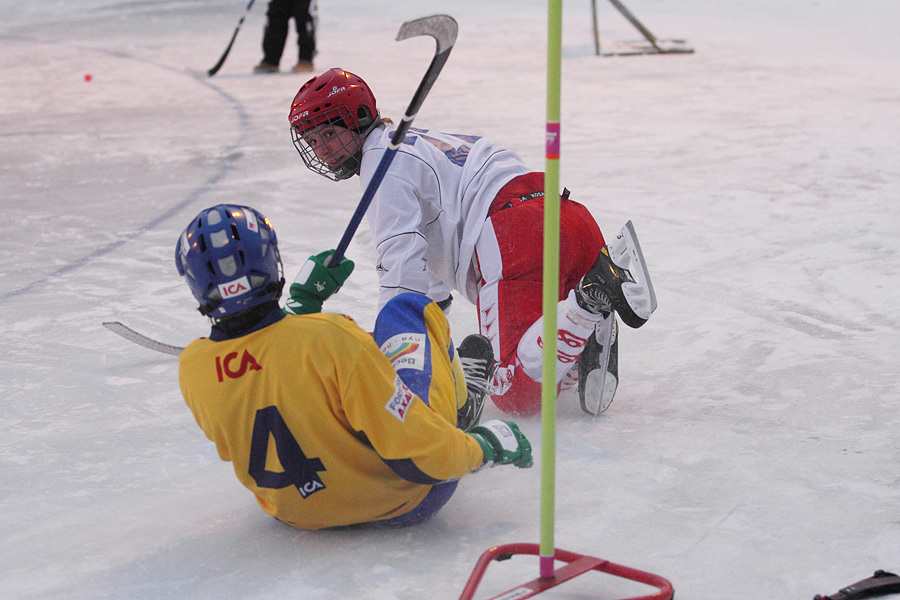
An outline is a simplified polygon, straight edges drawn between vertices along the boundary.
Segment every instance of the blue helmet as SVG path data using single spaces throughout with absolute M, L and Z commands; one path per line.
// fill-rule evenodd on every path
M 191 221 L 176 243 L 175 260 L 179 274 L 185 277 L 193 295 L 200 304 L 199 311 L 216 319 L 227 317 L 280 297 L 284 282 L 276 235 L 269 220 L 253 208 L 234 205 L 218 205 L 202 211 Z

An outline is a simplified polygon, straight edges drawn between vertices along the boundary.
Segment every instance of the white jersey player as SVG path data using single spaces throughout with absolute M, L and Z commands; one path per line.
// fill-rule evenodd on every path
M 381 306 L 397 294 L 410 291 L 424 294 L 448 308 L 454 289 L 478 307 L 480 332 L 491 340 L 497 362 L 493 380 L 493 401 L 502 411 L 527 416 L 539 412 L 542 363 L 542 253 L 544 188 L 543 173 L 531 172 L 516 153 L 477 136 L 411 128 L 384 174 L 376 171 L 394 132 L 393 122 L 380 117 L 374 96 L 363 78 L 340 69 L 331 69 L 305 83 L 293 99 L 289 119 L 295 146 L 309 169 L 335 181 L 359 175 L 364 190 L 374 178 L 381 178 L 367 215 L 377 248 Z M 560 202 L 560 279 L 558 317 L 557 385 L 562 388 L 578 385 L 583 410 L 596 415 L 608 408 L 618 384 L 616 313 L 630 328 L 642 326 L 656 306 L 656 298 L 630 221 L 609 246 L 588 210 L 565 194 Z

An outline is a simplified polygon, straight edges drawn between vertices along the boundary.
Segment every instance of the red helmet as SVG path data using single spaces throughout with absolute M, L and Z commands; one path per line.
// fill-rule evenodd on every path
M 339 164 L 330 166 L 320 159 L 304 138 L 304 133 L 313 128 L 326 124 L 335 125 L 349 129 L 364 137 L 379 123 L 379 117 L 375 99 L 365 81 L 358 76 L 338 68 L 333 68 L 320 75 L 309 80 L 300 89 L 293 100 L 289 116 L 289 120 L 294 144 L 305 164 L 312 171 L 337 181 L 349 178 L 358 173 L 361 161 L 361 143 L 358 149 L 348 148 L 349 156 Z
M 328 122 L 333 122 L 361 133 L 369 128 L 376 119 L 378 113 L 375 98 L 366 83 L 361 77 L 338 68 L 332 68 L 321 75 L 314 77 L 305 83 L 294 97 L 289 115 L 289 123 L 299 134 L 312 127 Z M 338 114 L 334 109 L 345 108 Z

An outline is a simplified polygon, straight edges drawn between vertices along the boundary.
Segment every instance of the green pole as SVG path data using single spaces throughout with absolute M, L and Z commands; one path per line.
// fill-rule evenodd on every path
M 562 21 L 562 0 L 548 0 L 547 93 L 544 241 L 543 256 L 543 314 L 542 417 L 542 435 L 540 576 L 546 578 L 552 577 L 554 572 L 554 553 L 556 420 L 557 305 L 559 300 L 559 195 L 561 39 Z

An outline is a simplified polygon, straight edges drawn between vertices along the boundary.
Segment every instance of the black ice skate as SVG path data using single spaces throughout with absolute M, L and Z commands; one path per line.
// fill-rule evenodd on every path
M 628 221 L 614 240 L 601 250 L 593 266 L 577 285 L 576 294 L 578 304 L 583 308 L 595 314 L 606 315 L 614 310 L 629 327 L 638 328 L 646 322 L 657 306 L 657 300 L 643 254 L 631 221 Z
M 578 392 L 582 410 L 588 414 L 596 416 L 605 411 L 613 400 L 618 384 L 618 326 L 615 316 L 611 314 L 595 326 L 594 334 L 590 336 L 577 362 L 578 374 Z
M 816 595 L 812 600 L 858 600 L 880 596 L 892 595 L 900 592 L 900 576 L 883 570 L 877 570 L 872 577 L 857 582 L 840 590 L 836 593 L 828 596 Z
M 466 337 L 458 347 L 457 350 L 466 379 L 467 399 L 464 405 L 458 409 L 457 424 L 460 429 L 467 431 L 479 423 L 486 397 L 492 389 L 491 382 L 495 368 L 493 351 L 490 341 L 483 335 L 473 334 Z

